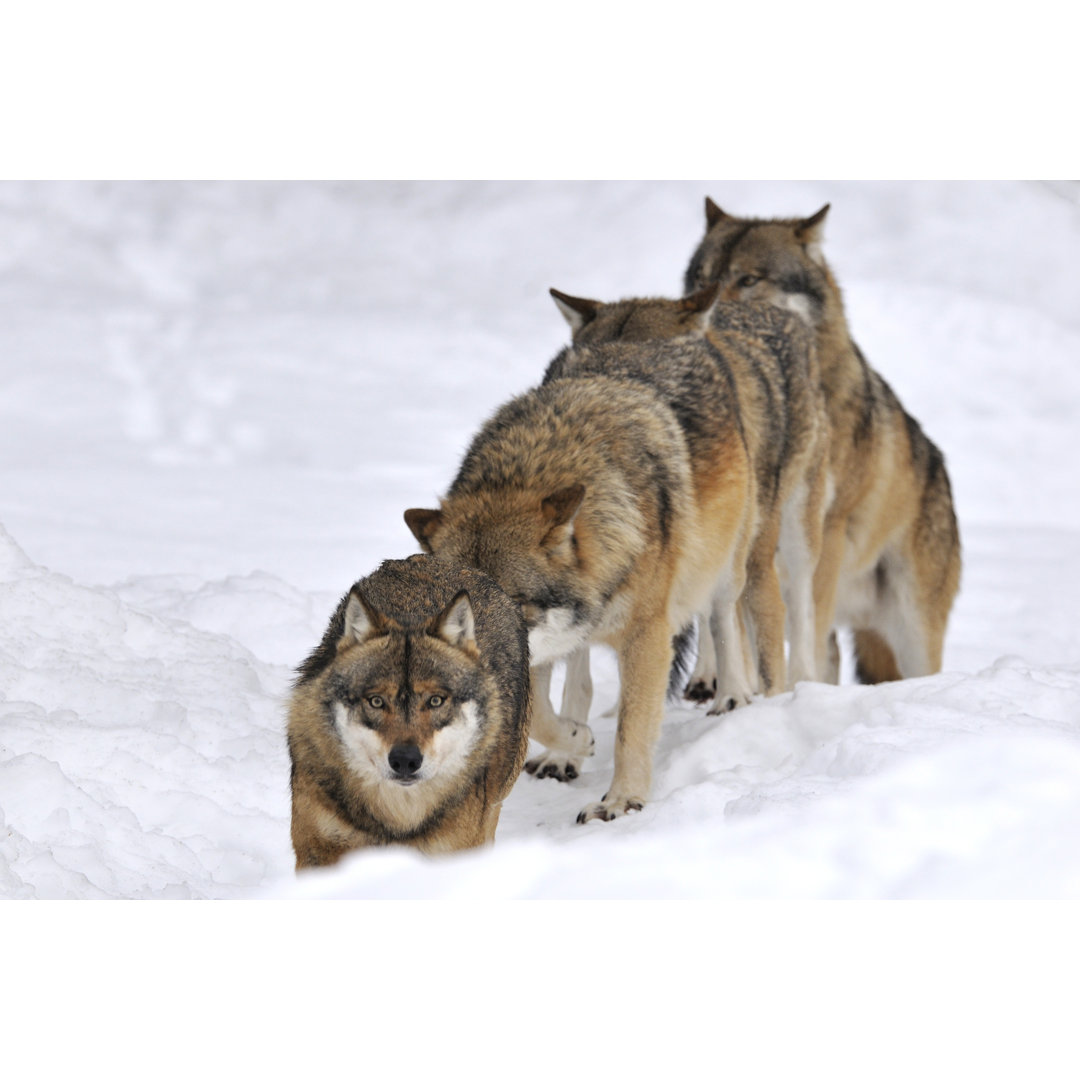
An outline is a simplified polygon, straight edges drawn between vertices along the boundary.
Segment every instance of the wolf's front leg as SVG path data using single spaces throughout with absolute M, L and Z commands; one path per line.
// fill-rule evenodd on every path
M 555 712 L 550 699 L 552 664 L 546 663 L 531 669 L 532 699 L 532 716 L 530 737 L 547 747 L 544 752 L 528 760 L 524 767 L 527 772 L 540 778 L 550 777 L 562 781 L 572 780 L 580 775 L 584 759 L 594 753 L 594 737 L 587 723 L 561 717 Z
M 673 658 L 672 640 L 674 632 L 665 618 L 655 618 L 633 629 L 618 650 L 621 691 L 614 760 L 614 774 L 611 786 L 601 801 L 592 803 L 583 808 L 577 818 L 578 824 L 597 819 L 609 821 L 628 812 L 642 809 L 651 789 L 652 760 L 663 717 L 668 676 Z
M 587 643 L 566 657 L 566 671 L 562 698 L 561 713 L 563 720 L 579 726 L 583 725 L 587 726 L 593 693 L 590 666 L 590 651 Z

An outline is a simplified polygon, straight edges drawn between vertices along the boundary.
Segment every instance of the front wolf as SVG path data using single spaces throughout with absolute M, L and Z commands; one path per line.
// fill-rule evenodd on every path
M 710 434 L 717 478 L 706 502 L 698 501 L 686 438 L 671 408 L 650 388 L 639 383 L 598 376 L 554 380 L 507 403 L 479 430 L 439 510 L 407 510 L 405 520 L 425 551 L 481 568 L 520 604 L 529 627 L 530 663 L 541 668 L 593 641 L 609 644 L 617 653 L 621 686 L 613 780 L 602 800 L 584 807 L 577 820 L 610 819 L 642 807 L 651 787 L 652 757 L 662 721 L 668 678 L 674 654 L 672 642 L 722 575 L 744 564 L 751 471 L 736 424 Z M 565 772 L 593 751 L 588 726 L 564 722 L 551 710 L 536 710 L 532 735 L 547 747 L 547 763 Z
M 940 671 L 947 618 L 959 585 L 961 563 L 959 535 L 943 455 L 902 406 L 886 382 L 868 364 L 849 333 L 840 290 L 821 251 L 822 229 L 828 205 L 808 219 L 743 219 L 730 216 L 706 198 L 707 232 L 691 259 L 683 285 L 688 293 L 717 282 L 723 299 L 754 303 L 763 302 L 797 313 L 816 333 L 830 433 L 830 476 L 833 492 L 826 516 L 821 556 L 814 579 L 819 673 L 837 681 L 836 649 L 829 656 L 829 630 L 844 623 L 854 628 L 857 672 L 863 682 L 876 682 Z
M 333 864 L 349 851 L 368 846 L 407 844 L 429 853 L 471 848 L 493 840 L 501 805 L 520 772 L 528 746 L 528 661 L 526 628 L 516 607 L 489 579 L 472 569 L 447 565 L 426 555 L 384 563 L 374 574 L 356 583 L 338 606 L 321 643 L 301 666 L 289 707 L 288 742 L 292 765 L 292 838 L 298 869 Z

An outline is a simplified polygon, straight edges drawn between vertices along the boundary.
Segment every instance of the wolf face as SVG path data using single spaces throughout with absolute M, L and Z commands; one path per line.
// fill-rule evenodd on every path
M 828 204 L 809 218 L 757 220 L 728 216 L 708 198 L 706 204 L 707 232 L 692 257 L 684 278 L 684 292 L 693 293 L 711 284 L 717 285 L 722 300 L 766 303 L 795 313 L 808 325 L 815 328 L 821 323 L 830 291 L 836 288 L 824 260 L 821 247 L 823 223 L 829 208 Z
M 351 769 L 368 784 L 402 789 L 431 782 L 448 773 L 456 777 L 467 762 L 484 722 L 478 702 L 480 674 L 478 669 L 473 612 L 467 594 L 462 594 L 419 634 L 394 631 L 381 616 L 367 609 L 362 598 L 354 591 L 345 612 L 345 630 L 327 687 L 333 724 Z M 399 796 L 404 809 L 408 804 L 407 796 Z
M 447 559 L 481 568 L 519 606 L 529 632 L 530 663 L 535 666 L 569 654 L 588 638 L 590 626 L 586 602 L 577 586 L 579 578 L 578 544 L 573 521 L 585 497 L 585 486 L 576 484 L 550 493 L 542 499 L 524 492 L 501 492 L 496 506 L 479 492 L 475 497 L 451 501 L 441 510 L 412 509 L 405 513 L 405 520 L 424 550 Z

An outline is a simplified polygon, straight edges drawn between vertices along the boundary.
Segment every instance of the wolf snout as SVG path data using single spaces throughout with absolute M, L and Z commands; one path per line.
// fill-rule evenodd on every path
M 419 770 L 423 760 L 423 755 L 416 744 L 406 743 L 394 745 L 389 753 L 388 762 L 396 779 L 412 779 Z

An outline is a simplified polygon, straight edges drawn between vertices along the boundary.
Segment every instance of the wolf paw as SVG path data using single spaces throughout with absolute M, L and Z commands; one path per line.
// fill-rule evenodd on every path
M 739 707 L 750 704 L 752 698 L 748 692 L 718 696 L 716 702 L 712 708 L 708 710 L 707 716 L 715 716 L 730 712 Z
M 562 782 L 575 779 L 580 775 L 583 759 L 579 757 L 571 757 L 563 753 L 552 751 L 545 752 L 527 761 L 524 767 L 526 772 L 539 778 L 552 778 Z
M 715 696 L 717 687 L 716 680 L 707 681 L 699 678 L 691 681 L 684 690 L 684 699 L 698 703 L 706 702 Z
M 589 821 L 596 819 L 604 821 L 610 821 L 631 812 L 641 811 L 644 806 L 644 800 L 632 796 L 623 798 L 608 799 L 606 795 L 604 800 L 589 804 L 581 810 L 576 819 L 578 824 L 584 824 Z
M 587 724 L 576 724 L 571 734 L 574 745 L 574 752 L 583 757 L 592 756 L 595 752 L 595 738 L 591 729 Z

